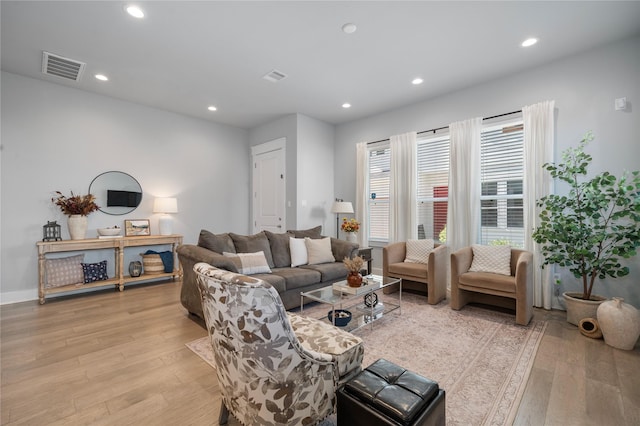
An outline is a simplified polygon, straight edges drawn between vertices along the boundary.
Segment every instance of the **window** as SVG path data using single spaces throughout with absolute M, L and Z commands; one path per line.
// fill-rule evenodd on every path
M 506 244 L 516 247 L 524 247 L 523 199 L 523 182 L 524 166 L 523 153 L 524 149 L 523 128 L 521 122 L 504 125 L 488 127 L 482 132 L 481 147 L 481 244 Z
M 377 147 L 369 151 L 369 206 L 368 213 L 369 233 L 368 237 L 370 241 L 379 241 L 383 242 L 388 241 L 389 233 L 389 204 L 390 182 L 390 148 L 386 146 L 384 147 Z
M 417 214 L 418 230 L 418 238 L 427 238 L 444 242 L 446 238 L 446 227 L 448 200 L 449 146 L 449 135 L 436 137 L 418 139 L 417 156 L 417 198 L 418 210 Z

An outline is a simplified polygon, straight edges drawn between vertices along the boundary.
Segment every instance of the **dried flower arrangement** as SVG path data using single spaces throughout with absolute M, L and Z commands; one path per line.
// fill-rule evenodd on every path
M 363 258 L 359 256 L 355 256 L 354 258 L 350 259 L 345 257 L 343 261 L 344 264 L 346 268 L 349 272 L 360 272 L 364 264 L 364 262 Z
M 95 202 L 96 198 L 93 194 L 81 195 L 74 195 L 72 191 L 70 197 L 63 195 L 60 191 L 56 191 L 57 197 L 51 199 L 52 202 L 58 206 L 65 215 L 79 215 L 86 216 L 90 213 L 99 209 L 99 206 Z
M 352 232 L 357 233 L 359 229 L 360 225 L 358 221 L 354 218 L 350 219 L 343 218 L 343 222 L 341 226 L 341 229 L 345 232 Z

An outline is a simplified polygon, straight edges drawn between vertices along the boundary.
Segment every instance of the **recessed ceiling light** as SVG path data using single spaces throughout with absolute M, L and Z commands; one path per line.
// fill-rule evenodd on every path
M 142 18 L 145 16 L 143 11 L 138 6 L 132 5 L 131 6 L 127 6 L 126 9 L 127 13 L 136 18 Z
M 350 108 L 351 106 L 351 104 L 349 103 L 345 103 L 341 105 L 343 106 L 342 107 L 346 109 L 346 108 Z
M 423 79 L 421 78 L 416 78 L 412 80 L 412 84 L 417 85 L 421 84 L 423 83 Z
M 209 106 L 207 109 L 210 111 L 217 111 L 217 107 L 213 106 Z
M 342 26 L 342 31 L 347 34 L 351 34 L 355 32 L 357 30 L 357 26 L 353 23 L 347 23 Z
M 527 47 L 532 46 L 538 42 L 539 41 L 535 38 L 529 38 L 522 42 L 521 46 L 523 47 Z
M 102 74 L 97 74 L 96 73 L 95 78 L 101 81 L 108 81 L 108 77 Z

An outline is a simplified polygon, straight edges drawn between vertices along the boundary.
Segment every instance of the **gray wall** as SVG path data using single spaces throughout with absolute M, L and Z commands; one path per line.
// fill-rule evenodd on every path
M 462 90 L 428 101 L 357 121 L 338 126 L 336 130 L 335 169 L 335 194 L 346 199 L 355 199 L 355 144 L 362 141 L 373 141 L 387 138 L 392 135 L 414 130 L 419 131 L 448 125 L 452 122 L 478 116 L 486 117 L 519 109 L 523 106 L 551 99 L 556 100 L 556 159 L 560 152 L 570 146 L 575 146 L 587 130 L 593 130 L 596 138 L 587 150 L 594 156 L 591 172 L 608 170 L 618 175 L 624 170 L 640 170 L 640 115 L 640 38 L 636 37 L 574 56 L 516 75 Z M 628 262 L 632 273 L 622 279 L 608 280 L 607 285 L 597 284 L 596 293 L 608 296 L 621 296 L 640 308 L 640 286 L 637 281 L 640 274 L 640 255 Z M 560 271 L 562 275 L 562 291 L 579 289 L 577 280 L 565 271 Z M 614 111 L 614 98 L 626 97 L 630 105 L 625 112 Z M 376 249 L 374 267 L 381 268 L 381 252 Z
M 37 298 L 37 252 L 35 243 L 42 239 L 42 226 L 49 220 L 56 220 L 63 225 L 63 239 L 67 239 L 66 218 L 50 201 L 53 191 L 87 193 L 91 180 L 100 173 L 111 170 L 123 171 L 132 175 L 140 182 L 144 192 L 142 203 L 134 212 L 123 216 L 109 216 L 99 211 L 88 215 L 88 236 L 95 236 L 97 228 L 123 224 L 123 219 L 150 219 L 153 235 L 158 233 L 157 223 L 158 215 L 152 213 L 153 199 L 157 196 L 174 196 L 178 198 L 179 213 L 174 215 L 174 233 L 183 234 L 187 243 L 196 243 L 201 228 L 217 232 L 247 233 L 249 220 L 249 151 L 247 131 L 129 103 L 67 87 L 3 72 L 1 76 L 2 135 L 1 166 L 1 303 Z M 106 254 L 91 252 L 87 258 L 109 259 Z

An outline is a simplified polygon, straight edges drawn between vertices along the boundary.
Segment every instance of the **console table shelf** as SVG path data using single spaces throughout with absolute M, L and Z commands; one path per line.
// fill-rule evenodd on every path
M 182 244 L 183 237 L 179 235 L 154 235 L 148 236 L 120 237 L 116 238 L 52 241 L 37 242 L 39 279 L 39 304 L 44 304 L 46 295 L 66 292 L 81 289 L 110 286 L 116 286 L 122 292 L 126 283 L 136 282 L 170 277 L 174 279 L 182 276 L 181 267 L 176 255 L 178 246 Z M 115 263 L 115 277 L 106 280 L 83 284 L 74 284 L 51 288 L 45 288 L 46 277 L 45 270 L 46 254 L 54 253 L 96 250 L 113 248 Z M 174 258 L 174 270 L 168 273 L 150 274 L 144 274 L 138 277 L 132 277 L 124 274 L 124 252 L 126 247 L 134 247 L 160 245 L 166 245 L 171 244 Z

